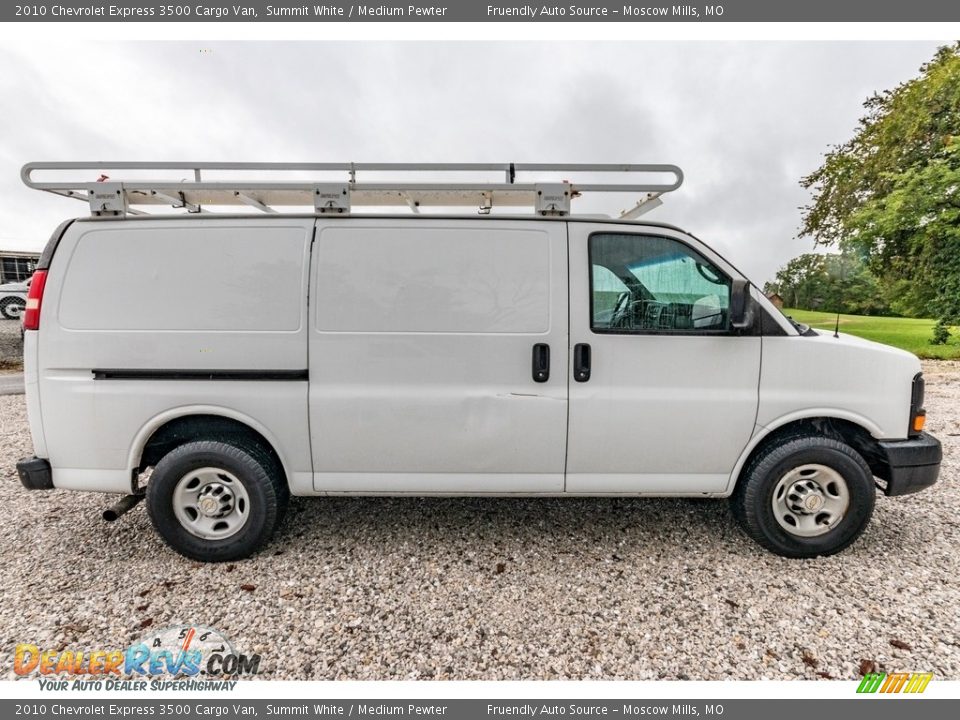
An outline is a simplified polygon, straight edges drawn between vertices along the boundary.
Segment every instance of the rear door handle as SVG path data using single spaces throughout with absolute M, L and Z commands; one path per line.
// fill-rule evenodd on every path
M 548 382 L 550 371 L 550 349 L 548 344 L 542 343 L 538 343 L 533 345 L 532 358 L 532 376 L 534 381 L 539 383 Z
M 591 345 L 584 343 L 575 344 L 574 350 L 573 367 L 574 379 L 578 382 L 585 382 L 589 380 L 591 375 Z

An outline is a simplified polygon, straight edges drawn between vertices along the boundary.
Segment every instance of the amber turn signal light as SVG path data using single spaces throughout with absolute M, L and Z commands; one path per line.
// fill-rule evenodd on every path
M 912 422 L 912 428 L 914 432 L 919 433 L 923 431 L 925 424 L 926 417 L 925 412 L 922 411 L 914 416 Z

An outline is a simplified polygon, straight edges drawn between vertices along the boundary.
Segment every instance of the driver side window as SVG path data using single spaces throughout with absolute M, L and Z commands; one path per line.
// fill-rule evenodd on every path
M 730 279 L 701 256 L 681 242 L 661 236 L 606 233 L 596 233 L 589 238 L 589 252 L 591 267 L 592 328 L 594 332 L 623 333 L 712 334 L 729 331 Z

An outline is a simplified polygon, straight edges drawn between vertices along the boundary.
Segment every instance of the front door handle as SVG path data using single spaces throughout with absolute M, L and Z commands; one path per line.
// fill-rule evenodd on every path
M 546 382 L 549 378 L 550 368 L 550 349 L 548 344 L 544 343 L 538 343 L 533 345 L 532 360 L 532 376 L 534 381 L 540 383 Z
M 575 345 L 574 349 L 573 366 L 574 379 L 578 382 L 585 382 L 589 380 L 591 375 L 591 346 L 586 343 L 580 343 Z

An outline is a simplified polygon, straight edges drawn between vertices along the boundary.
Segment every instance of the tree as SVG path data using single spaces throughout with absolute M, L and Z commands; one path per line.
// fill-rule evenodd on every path
M 867 111 L 851 140 L 827 152 L 823 165 L 800 182 L 814 193 L 812 204 L 805 208 L 801 234 L 812 236 L 819 245 L 839 245 L 841 249 L 862 253 L 890 299 L 892 308 L 901 314 L 937 317 L 942 339 L 947 325 L 960 322 L 960 112 L 960 43 L 939 49 L 934 58 L 920 69 L 920 76 L 865 101 Z
M 827 279 L 826 267 L 823 254 L 807 253 L 792 259 L 776 273 L 775 280 L 766 290 L 777 292 L 781 296 L 788 307 L 799 309 L 812 309 L 818 304 L 817 299 L 821 295 Z
M 814 309 L 866 315 L 883 314 L 890 311 L 876 278 L 870 271 L 864 259 L 852 251 L 841 254 L 829 254 L 807 253 L 794 258 L 778 271 L 773 282 L 765 285 L 765 292 L 778 292 L 789 307 L 800 309 Z

